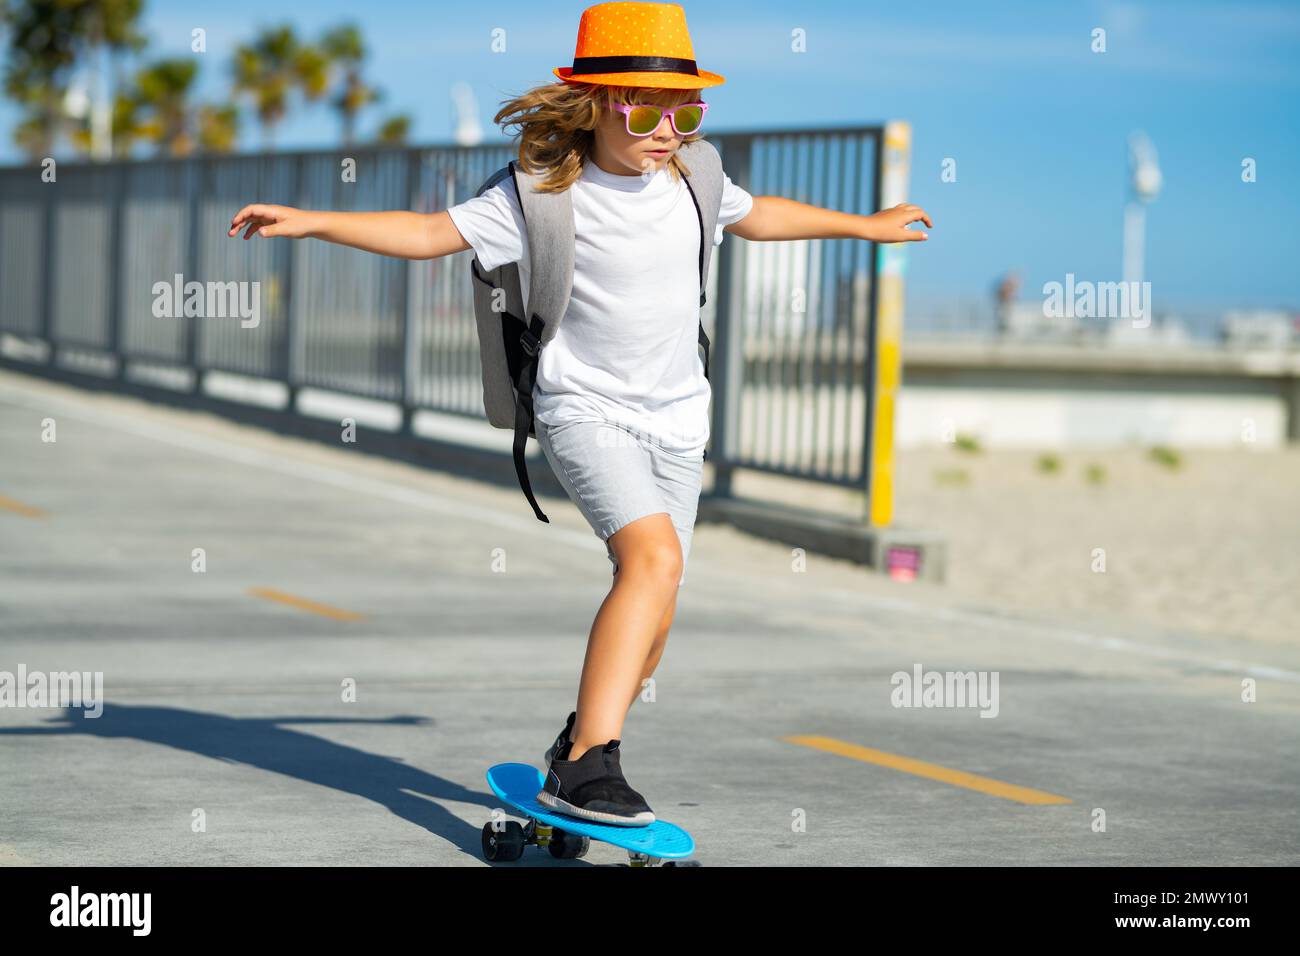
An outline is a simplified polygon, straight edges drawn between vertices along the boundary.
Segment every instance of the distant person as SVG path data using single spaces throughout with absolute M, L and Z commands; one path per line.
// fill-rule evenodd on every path
M 1022 280 L 1020 271 L 1014 269 L 1009 271 L 995 284 L 995 307 L 999 334 L 1006 335 L 1011 331 L 1013 322 L 1012 311 L 1020 289 Z
M 619 748 L 624 719 L 662 656 L 692 540 L 708 433 L 711 390 L 696 346 L 700 309 L 701 220 L 682 173 L 691 166 L 676 154 L 704 157 L 712 145 L 699 141 L 705 112 L 701 89 L 723 84 L 723 77 L 697 68 L 682 6 L 673 3 L 607 2 L 583 12 L 573 64 L 552 71 L 561 81 L 536 87 L 505 103 L 494 122 L 521 127 L 517 167 L 526 174 L 545 175 L 547 190 L 570 190 L 576 240 L 570 301 L 557 332 L 535 349 L 536 383 L 526 412 L 535 419 L 538 442 L 558 479 L 608 550 L 615 578 L 590 631 L 575 709 L 545 755 L 549 773 L 536 800 L 560 812 L 591 821 L 640 827 L 656 819 L 648 803 L 623 778 Z M 522 267 L 548 261 L 545 252 L 530 251 L 515 176 L 507 176 L 482 194 L 441 212 L 316 212 L 262 204 L 246 206 L 233 218 L 230 234 L 313 237 L 386 255 L 426 260 L 472 249 L 484 273 L 518 261 L 523 289 L 530 286 Z M 927 239 L 912 223 L 933 224 L 925 211 L 909 203 L 866 216 L 820 208 L 777 196 L 754 197 L 723 175 L 715 245 L 725 230 L 749 240 L 852 238 L 886 243 Z

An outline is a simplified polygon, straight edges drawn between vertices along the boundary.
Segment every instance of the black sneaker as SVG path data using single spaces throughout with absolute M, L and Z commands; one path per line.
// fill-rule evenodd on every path
M 619 738 L 602 745 L 593 746 L 575 760 L 564 759 L 572 751 L 573 741 L 566 741 L 550 763 L 545 783 L 535 798 L 539 803 L 565 814 L 598 823 L 629 826 L 645 826 L 655 821 L 655 816 L 640 794 L 631 788 L 624 778 L 620 765 Z
M 576 711 L 570 713 L 564 728 L 546 752 L 544 757 L 543 766 L 548 767 L 556 754 L 563 745 L 570 740 L 570 738 L 576 718 Z

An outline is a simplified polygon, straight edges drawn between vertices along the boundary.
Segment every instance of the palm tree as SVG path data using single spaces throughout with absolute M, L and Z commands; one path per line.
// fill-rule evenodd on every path
M 299 42 L 290 24 L 264 29 L 251 45 L 241 45 L 235 51 L 233 68 L 235 93 L 249 93 L 253 98 L 265 145 L 271 148 L 274 126 L 286 115 L 288 96 L 296 87 L 308 101 L 314 101 L 324 94 L 328 81 L 327 58 L 318 48 Z
M 404 145 L 408 137 L 412 118 L 407 114 L 399 114 L 391 117 L 384 121 L 381 125 L 375 139 L 376 143 L 387 145 Z
M 85 33 L 83 47 L 87 55 L 92 100 L 116 104 L 116 92 L 122 86 L 120 74 L 121 60 L 125 53 L 138 53 L 146 47 L 147 39 L 137 28 L 137 22 L 142 11 L 143 0 L 81 0 L 79 5 L 85 17 Z M 107 108 L 107 122 L 103 131 L 110 142 L 98 144 L 109 154 L 115 152 L 111 146 L 113 109 Z M 101 90 L 105 52 L 111 65 L 112 83 L 107 90 Z
M 158 61 L 140 70 L 135 77 L 135 86 L 140 103 L 150 111 L 149 135 L 158 146 L 159 155 L 185 156 L 194 150 L 194 139 L 189 129 L 190 121 L 187 99 L 197 73 L 198 65 L 194 59 L 175 58 Z
M 115 158 L 130 158 L 134 144 L 150 140 L 150 132 L 144 104 L 132 89 L 118 92 L 114 102 L 112 123 L 113 153 Z
M 140 50 L 146 41 L 136 28 L 143 0 L 23 0 L 19 3 L 0 0 L 9 41 L 3 77 L 4 92 L 24 108 L 24 114 L 15 131 L 14 141 L 34 160 L 52 154 L 61 132 L 72 131 L 61 105 L 76 67 L 90 54 L 93 71 L 106 48 L 115 59 L 122 50 Z M 77 136 L 73 144 L 89 141 Z
M 79 19 L 76 10 L 54 0 L 28 0 L 24 6 L 7 8 L 6 15 L 9 37 L 9 49 L 3 75 L 4 92 L 24 108 L 24 114 L 15 131 L 15 142 L 34 162 L 52 154 L 63 124 L 61 104 L 69 75 L 76 59 L 75 37 Z
M 237 141 L 239 126 L 239 107 L 234 102 L 223 104 L 204 104 L 199 107 L 197 115 L 197 134 L 199 151 L 205 153 L 227 153 L 233 150 Z
M 330 104 L 339 112 L 342 123 L 342 140 L 344 145 L 351 145 L 354 140 L 357 115 L 366 105 L 380 100 L 383 96 L 377 89 L 366 84 L 360 77 L 361 66 L 367 55 L 359 28 L 354 24 L 343 24 L 329 31 L 321 38 L 320 46 L 332 64 L 342 65 L 344 75 L 342 87 Z

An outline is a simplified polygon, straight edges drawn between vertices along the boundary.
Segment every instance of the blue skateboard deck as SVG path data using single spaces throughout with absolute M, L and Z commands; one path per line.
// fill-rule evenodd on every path
M 547 827 L 558 828 L 568 834 L 583 836 L 625 849 L 637 860 L 637 854 L 652 860 L 676 860 L 689 856 L 694 850 L 694 841 L 688 832 L 673 824 L 659 820 L 643 826 L 622 826 L 597 823 L 566 815 L 537 802 L 535 797 L 545 783 L 545 774 L 534 766 L 516 763 L 502 763 L 489 768 L 486 776 L 490 787 L 496 795 L 531 821 L 525 832 L 531 836 L 535 831 L 534 821 Z M 492 823 L 484 827 L 484 847 L 487 854 Z M 518 859 L 507 855 L 503 859 Z

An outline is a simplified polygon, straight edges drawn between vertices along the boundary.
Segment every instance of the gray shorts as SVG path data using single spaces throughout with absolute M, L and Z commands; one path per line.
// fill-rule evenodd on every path
M 571 421 L 550 427 L 538 419 L 535 423 L 537 439 L 558 480 L 601 540 L 605 541 L 607 554 L 617 572 L 617 561 L 607 539 L 631 521 L 660 511 L 668 514 L 679 537 L 684 571 L 677 587 L 682 587 L 695 524 L 702 479 L 703 455 L 681 456 L 615 422 L 591 420 Z

